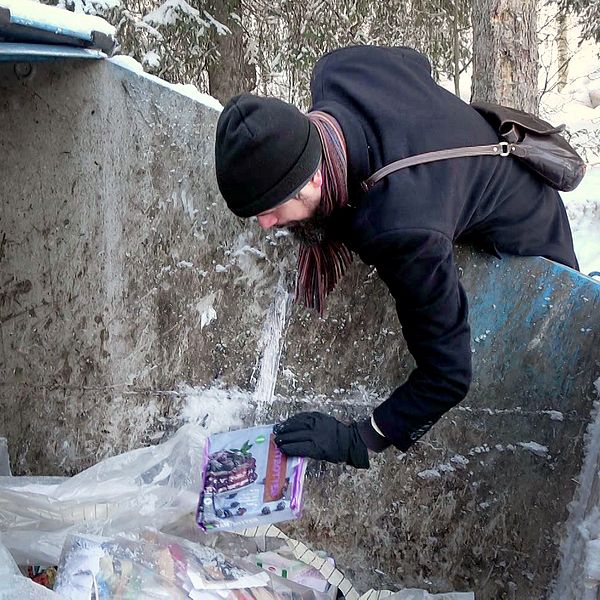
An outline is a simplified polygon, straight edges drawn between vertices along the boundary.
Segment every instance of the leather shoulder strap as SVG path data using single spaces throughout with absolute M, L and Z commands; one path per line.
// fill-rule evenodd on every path
M 412 156 L 393 162 L 381 168 L 360 184 L 362 188 L 366 193 L 378 182 L 383 178 L 396 171 L 413 166 L 451 158 L 457 158 L 484 155 L 507 156 L 516 149 L 515 145 L 504 142 L 499 142 L 495 144 L 455 148 L 430 152 Z

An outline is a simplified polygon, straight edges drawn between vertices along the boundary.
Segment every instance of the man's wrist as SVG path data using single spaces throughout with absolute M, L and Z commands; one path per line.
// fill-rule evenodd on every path
M 391 445 L 391 443 L 381 432 L 379 428 L 371 417 L 371 418 L 358 422 L 358 431 L 361 438 L 369 450 L 376 452 L 381 452 Z

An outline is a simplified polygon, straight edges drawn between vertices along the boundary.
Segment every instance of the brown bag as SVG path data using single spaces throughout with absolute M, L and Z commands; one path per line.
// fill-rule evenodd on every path
M 395 171 L 412 166 L 444 159 L 484 155 L 494 155 L 504 157 L 513 155 L 544 180 L 550 186 L 561 191 L 570 191 L 576 188 L 585 175 L 586 165 L 580 156 L 560 134 L 565 129 L 564 125 L 556 127 L 530 113 L 491 103 L 477 102 L 470 105 L 480 113 L 497 132 L 501 141 L 496 144 L 456 148 L 431 152 L 408 157 L 389 164 L 380 169 L 361 184 L 364 191 L 368 191 L 384 177 Z

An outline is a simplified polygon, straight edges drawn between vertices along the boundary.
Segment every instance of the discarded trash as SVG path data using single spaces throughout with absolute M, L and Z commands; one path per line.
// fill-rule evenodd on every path
M 201 427 L 189 424 L 182 427 L 166 442 L 108 458 L 71 478 L 0 477 L 0 532 L 3 542 L 19 565 L 58 565 L 64 540 L 69 533 L 75 532 L 109 536 L 151 525 L 157 528 L 176 522 L 182 516 L 189 515 L 191 520 L 196 509 L 201 478 L 202 455 L 206 434 Z
M 38 584 L 21 574 L 16 564 L 8 550 L 4 547 L 0 540 L 0 600 L 14 600 L 17 598 L 20 600 L 62 600 L 58 594 Z
M 322 575 L 318 569 L 295 558 L 291 549 L 287 544 L 274 551 L 262 552 L 249 557 L 258 566 L 268 572 L 297 583 L 321 592 L 326 592 L 331 587 L 328 583 L 327 579 Z M 334 560 L 322 554 L 320 555 L 327 562 L 334 566 Z
M 287 457 L 276 447 L 271 425 L 212 435 L 206 442 L 203 472 L 203 485 L 198 506 L 197 521 L 200 527 L 206 531 L 217 529 L 230 530 L 289 520 L 299 517 L 302 504 L 303 486 L 306 462 L 302 457 Z
M 148 600 L 168 598 L 172 600 L 234 600 L 240 598 L 248 600 L 283 600 L 295 598 L 310 600 L 326 600 L 325 596 L 305 588 L 298 596 L 299 587 L 284 581 L 277 581 L 265 571 L 225 555 L 215 549 L 156 531 L 147 529 L 136 534 L 108 539 L 95 536 L 72 535 L 67 540 L 59 568 L 59 575 L 55 590 L 66 600 L 88 600 L 92 597 L 102 599 L 122 598 Z
M 205 445 L 206 433 L 200 426 L 185 425 L 165 443 L 111 457 L 73 477 L 0 477 L 0 600 L 112 600 L 122 596 L 132 600 L 211 600 L 333 600 L 339 594 L 350 600 L 474 600 L 472 593 L 431 595 L 421 590 L 406 590 L 396 593 L 371 590 L 361 596 L 328 555 L 315 552 L 299 541 L 292 540 L 270 522 L 296 517 L 301 506 L 305 460 L 276 455 L 270 427 L 261 427 L 211 437 L 211 442 L 222 437 L 222 444 Z M 222 467 L 211 470 L 210 493 L 231 503 L 240 502 L 246 492 L 255 505 L 247 521 L 240 519 L 236 524 L 261 523 L 235 534 L 216 527 L 210 536 L 198 529 L 194 515 L 198 502 L 198 491 L 211 449 Z M 59 565 L 54 592 L 22 575 L 27 572 L 49 583 L 54 571 L 26 569 L 30 564 Z M 276 508 L 267 515 L 257 505 Z M 286 502 L 286 510 L 276 510 L 279 502 Z

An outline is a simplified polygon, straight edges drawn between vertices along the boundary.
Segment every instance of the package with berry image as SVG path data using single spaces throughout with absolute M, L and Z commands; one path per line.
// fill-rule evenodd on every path
M 306 461 L 303 457 L 288 457 L 281 452 L 274 441 L 273 425 L 266 425 L 241 430 L 216 434 L 209 437 L 205 446 L 203 469 L 203 483 L 197 513 L 197 523 L 204 531 L 217 530 L 232 530 L 285 521 L 298 518 L 301 509 Z

